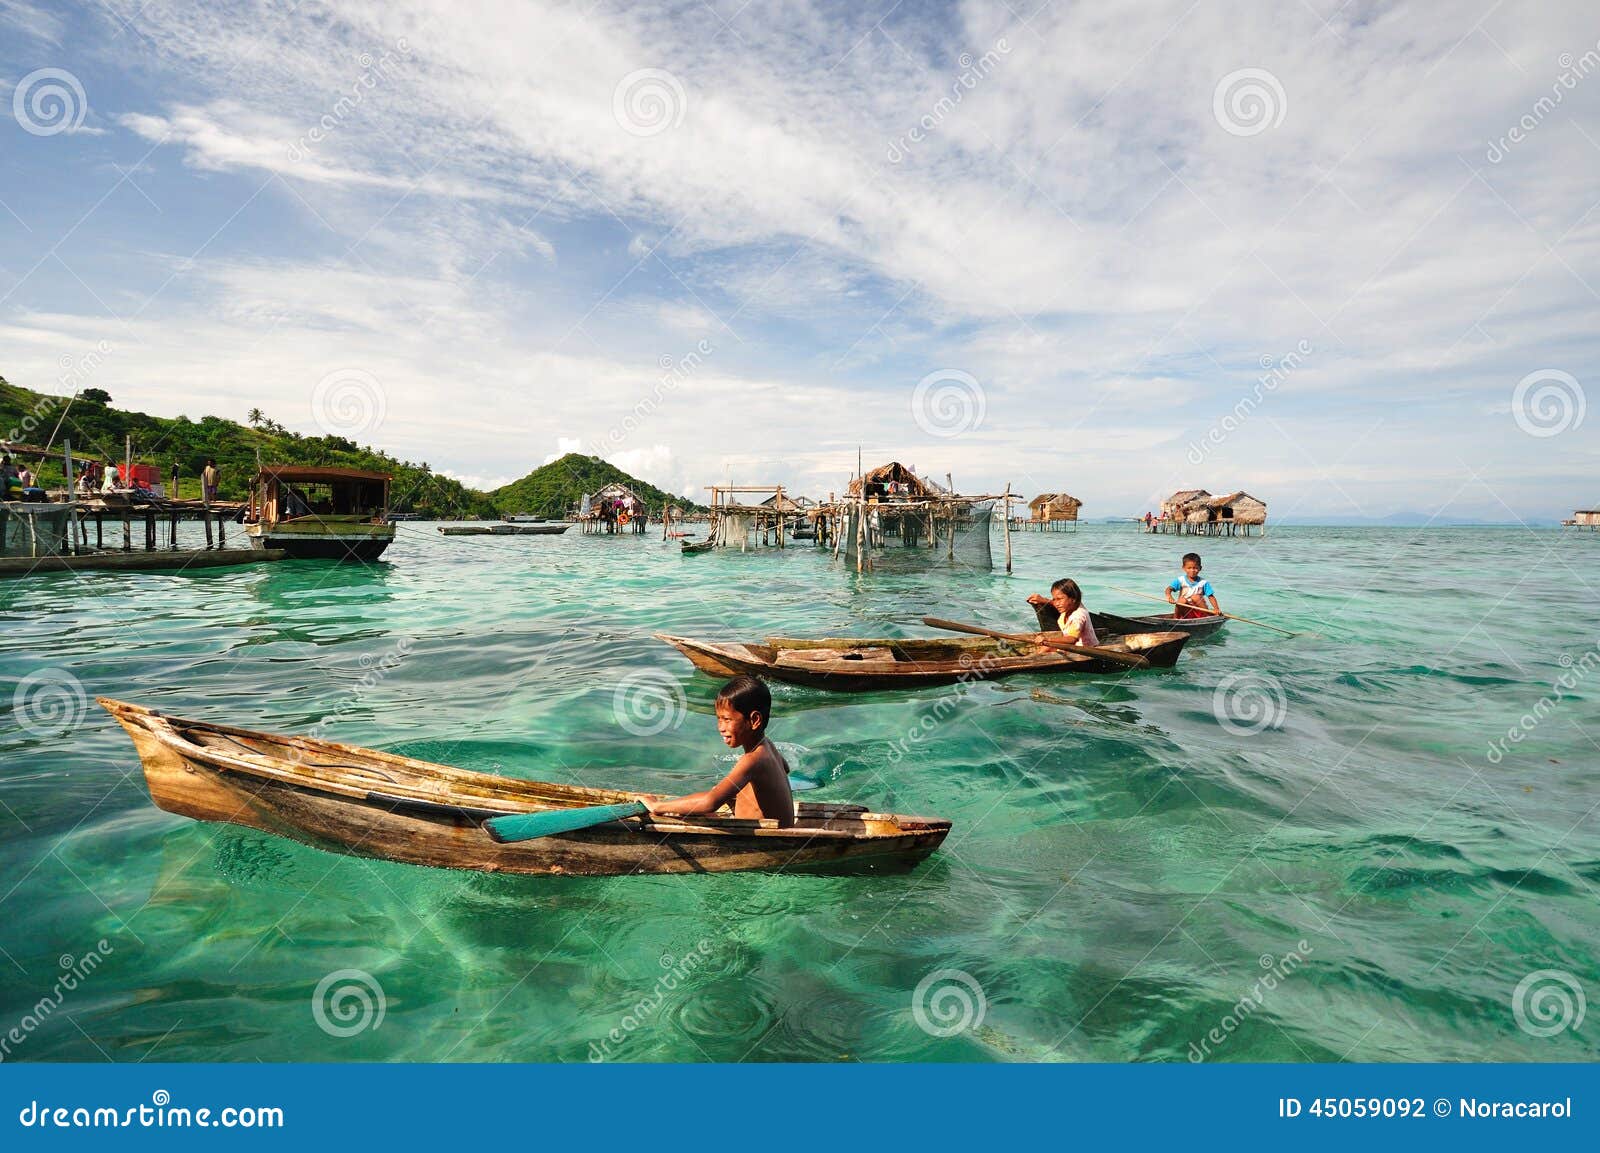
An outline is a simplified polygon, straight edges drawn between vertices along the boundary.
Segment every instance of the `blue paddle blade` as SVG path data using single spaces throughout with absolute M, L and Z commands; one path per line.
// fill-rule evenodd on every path
M 489 819 L 484 825 L 494 841 L 501 843 L 519 842 L 550 835 L 578 830 L 646 813 L 648 809 L 643 803 L 635 801 L 613 805 L 570 809 L 561 809 L 532 813 L 506 815 Z

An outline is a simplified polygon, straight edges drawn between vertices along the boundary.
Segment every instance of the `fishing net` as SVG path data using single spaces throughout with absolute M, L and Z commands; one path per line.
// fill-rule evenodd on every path
M 995 501 L 963 502 L 890 502 L 845 505 L 843 512 L 838 552 L 854 567 L 861 544 L 865 544 L 862 568 L 947 568 L 992 570 L 991 527 Z M 864 506 L 865 526 L 857 526 Z
M 0 556 L 17 557 L 38 557 L 58 554 L 68 550 L 69 507 L 64 504 L 27 505 L 17 501 L 0 506 Z

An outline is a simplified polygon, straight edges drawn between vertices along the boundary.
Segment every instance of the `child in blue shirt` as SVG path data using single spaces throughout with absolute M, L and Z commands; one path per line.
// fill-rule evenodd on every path
M 1200 555 L 1190 552 L 1182 558 L 1183 573 L 1165 589 L 1167 602 L 1174 604 L 1174 617 L 1184 619 L 1220 613 L 1220 607 L 1211 585 L 1200 577 L 1202 565 Z

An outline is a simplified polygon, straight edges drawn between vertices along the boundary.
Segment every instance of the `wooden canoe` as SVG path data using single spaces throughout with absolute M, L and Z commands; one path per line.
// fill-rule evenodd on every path
M 1063 652 L 1036 654 L 1027 647 L 985 638 L 957 639 L 936 638 L 820 639 L 770 637 L 761 642 L 716 642 L 656 633 L 657 638 L 674 646 L 702 671 L 721 677 L 749 674 L 815 688 L 843 691 L 864 691 L 941 685 L 1029 673 L 1052 674 L 1097 674 L 1126 672 L 1128 666 L 1100 657 Z M 1182 632 L 1161 632 L 1117 638 L 1101 647 L 1142 655 L 1156 668 L 1172 668 L 1189 636 Z
M 475 772 L 317 739 L 288 737 L 172 717 L 135 704 L 98 698 L 134 741 L 152 799 L 160 808 L 184 816 L 257 828 L 331 851 L 430 866 L 510 873 L 602 876 L 743 871 L 872 871 L 910 868 L 937 849 L 952 827 L 946 820 L 872 812 L 860 805 L 799 803 L 795 826 L 717 815 L 689 818 L 641 817 L 520 843 L 496 844 L 482 825 L 488 818 L 505 814 L 606 805 L 661 795 L 563 785 Z
M 1220 629 L 1226 623 L 1227 617 L 1211 614 L 1187 618 L 1177 618 L 1169 614 L 1156 614 L 1131 617 L 1102 612 L 1090 612 L 1090 618 L 1098 637 L 1106 639 L 1156 632 L 1182 632 L 1194 638 L 1206 636 Z M 1058 612 L 1049 604 L 1031 605 L 1035 612 L 1039 628 L 1053 634 L 1058 629 Z
M 1115 637 L 1155 631 L 1179 631 L 1196 639 L 1216 632 L 1226 624 L 1227 618 L 1213 614 L 1187 618 L 1176 618 L 1169 614 L 1147 615 L 1128 617 L 1110 613 L 1090 612 L 1091 620 L 1100 637 Z

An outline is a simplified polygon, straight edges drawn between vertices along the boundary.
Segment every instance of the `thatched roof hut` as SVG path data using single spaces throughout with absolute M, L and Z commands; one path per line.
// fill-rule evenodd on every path
M 1250 525 L 1263 525 L 1266 519 L 1267 508 L 1264 502 L 1241 490 L 1223 496 L 1213 497 L 1205 502 L 1208 514 L 1207 521 Z
M 889 496 L 889 485 L 895 485 L 899 493 L 915 498 L 940 497 L 948 495 L 944 487 L 927 478 L 922 477 L 895 460 L 866 472 L 863 476 L 851 480 L 846 491 L 853 496 L 860 494 L 865 483 L 867 498 Z
M 1203 508 L 1205 502 L 1211 498 L 1211 494 L 1205 489 L 1194 489 L 1190 490 L 1179 490 L 1162 502 L 1161 513 L 1166 520 L 1175 521 L 1188 519 L 1189 512 L 1197 508 Z
M 1077 521 L 1082 502 L 1067 493 L 1041 493 L 1029 502 L 1030 520 L 1038 522 L 1065 521 Z
M 804 497 L 797 500 L 786 494 L 781 494 L 781 508 L 780 504 L 780 494 L 775 493 L 761 502 L 762 507 L 786 513 L 801 513 L 808 507 L 808 503 Z

